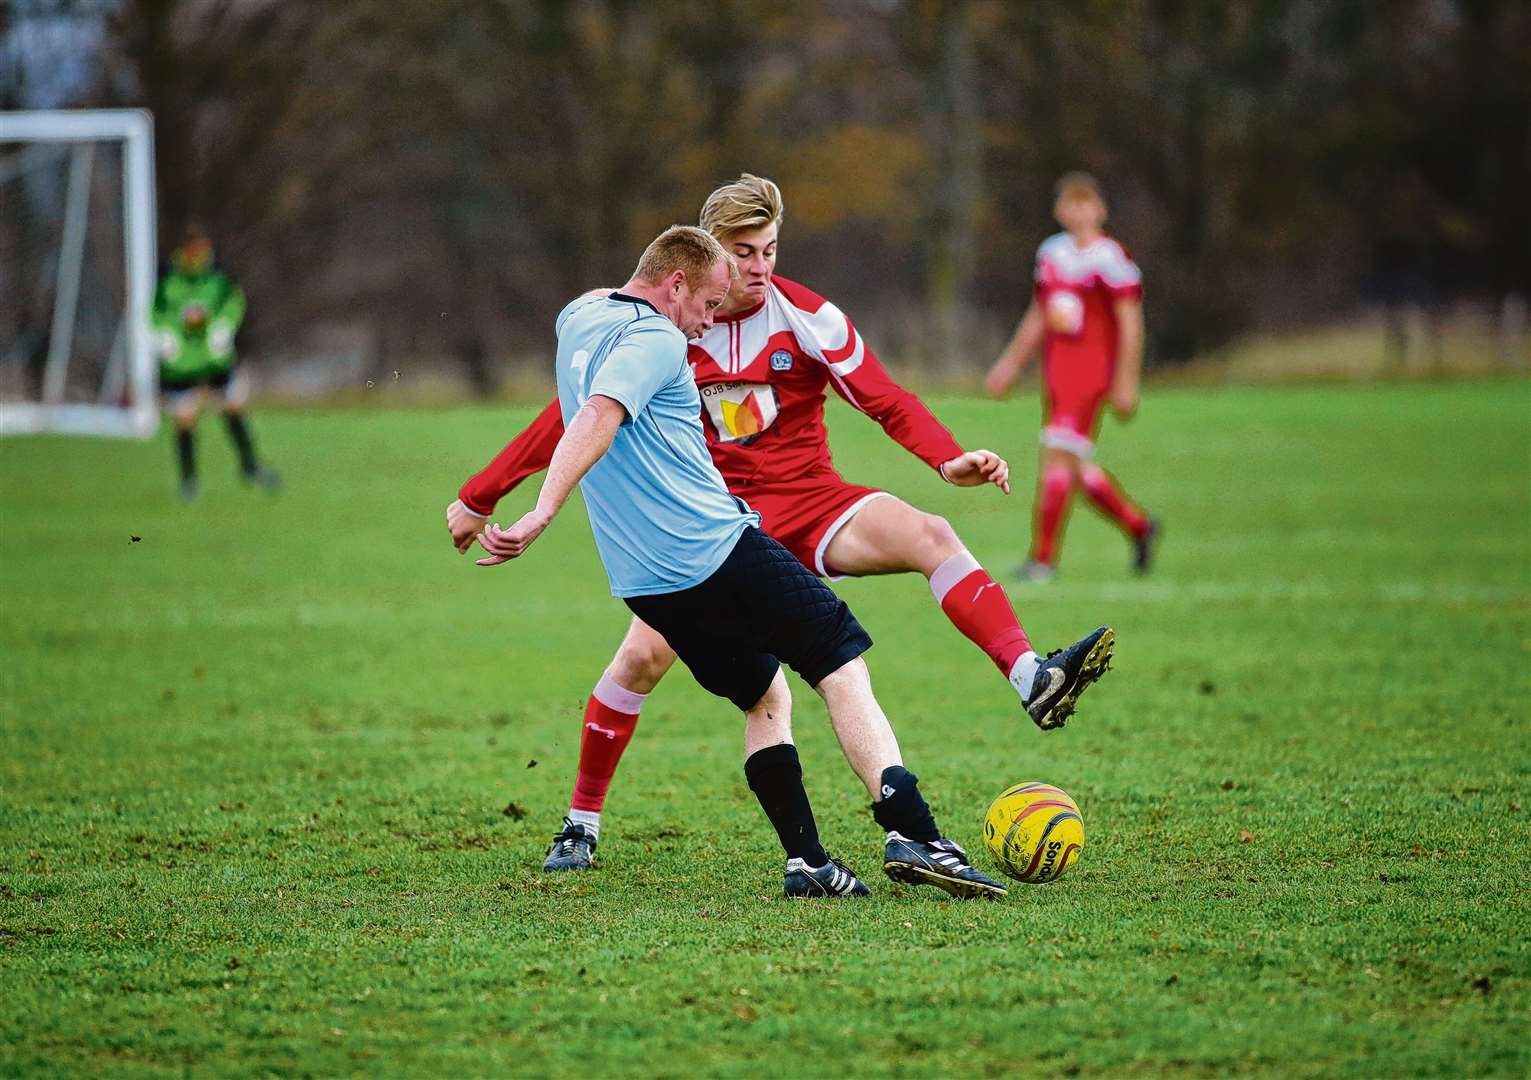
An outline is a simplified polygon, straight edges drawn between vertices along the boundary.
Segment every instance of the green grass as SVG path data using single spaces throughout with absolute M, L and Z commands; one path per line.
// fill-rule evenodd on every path
M 1089 840 L 1080 864 L 1054 886 L 1016 886 L 1003 904 L 951 904 L 877 875 L 879 837 L 814 695 L 796 682 L 798 737 L 824 835 L 876 890 L 866 903 L 789 903 L 780 898 L 781 856 L 741 777 L 739 717 L 676 671 L 651 699 L 608 804 L 598 872 L 548 879 L 538 865 L 569 795 L 584 698 L 625 629 L 625 610 L 606 594 L 581 510 L 574 505 L 520 564 L 483 571 L 450 551 L 441 516 L 459 480 L 531 414 L 529 408 L 259 415 L 255 432 L 289 483 L 278 499 L 240 489 L 218 425 L 203 423 L 204 499 L 175 502 L 168 445 L 49 439 L 0 441 L 0 1073 L 8 1075 L 1085 1075 L 1524 1075 L 1531 1070 L 1531 857 L 1531 386 L 1506 382 L 1373 388 L 1160 392 L 1131 426 L 1107 426 L 1103 458 L 1167 523 L 1161 567 L 1145 581 L 1127 575 L 1125 542 L 1077 506 L 1056 585 L 1011 589 L 1034 640 L 1052 646 L 1103 620 L 1118 628 L 1118 664 L 1066 730 L 1042 736 L 983 658 L 947 626 L 918 576 L 839 585 L 878 643 L 868 656 L 877 688 L 946 830 L 975 850 L 986 801 L 1012 781 L 1057 782 L 1081 802 Z M 1005 572 L 1022 556 L 1030 498 L 947 488 L 870 424 L 836 403 L 829 416 L 840 467 L 949 517 L 983 562 Z M 939 400 L 936 409 L 966 441 L 1006 451 L 1022 476 L 1034 469 L 1036 405 Z M 502 508 L 508 522 L 534 497 L 524 488 Z

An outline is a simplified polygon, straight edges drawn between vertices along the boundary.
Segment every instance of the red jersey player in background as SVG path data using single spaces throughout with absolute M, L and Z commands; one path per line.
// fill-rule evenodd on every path
M 1048 238 L 1037 250 L 1034 300 L 985 381 L 990 394 L 1003 397 L 1041 345 L 1043 360 L 1044 415 L 1038 491 L 1031 553 L 1019 574 L 1032 581 L 1048 581 L 1053 575 L 1067 507 L 1076 484 L 1104 515 L 1119 525 L 1134 544 L 1134 565 L 1141 573 L 1149 568 L 1158 526 L 1093 459 L 1102 403 L 1108 403 L 1121 419 L 1129 419 L 1137 409 L 1143 340 L 1141 272 L 1118 242 L 1102 232 L 1108 211 L 1096 180 L 1087 174 L 1073 171 L 1058 181 L 1054 213 L 1065 231 Z
M 774 275 L 783 200 L 774 182 L 747 174 L 711 193 L 699 221 L 734 255 L 741 274 L 708 330 L 688 347 L 688 357 L 703 400 L 701 423 L 712 457 L 729 489 L 762 515 L 762 527 L 814 572 L 827 577 L 919 572 L 928 579 L 935 598 L 953 625 L 985 652 L 1018 694 L 1029 715 L 1044 730 L 1061 725 L 1072 712 L 1077 696 L 1105 671 L 1115 636 L 1106 627 L 1043 660 L 1033 651 L 1002 588 L 983 570 L 945 519 L 921 511 L 882 490 L 847 483 L 832 465 L 824 421 L 826 387 L 878 422 L 893 439 L 958 487 L 993 483 L 1008 492 L 1008 466 L 988 450 L 965 451 L 915 395 L 893 381 L 842 311 L 807 288 Z M 567 819 L 543 867 L 548 870 L 587 869 L 600 831 L 600 814 L 615 768 L 633 733 L 641 705 L 677 658 L 662 636 L 635 617 L 618 652 L 592 693 L 585 713 L 579 771 Z M 563 428 L 556 400 L 484 469 L 464 484 L 446 516 L 457 550 L 465 553 L 476 538 L 497 557 L 498 530 L 482 531 L 498 500 L 524 478 L 547 467 Z

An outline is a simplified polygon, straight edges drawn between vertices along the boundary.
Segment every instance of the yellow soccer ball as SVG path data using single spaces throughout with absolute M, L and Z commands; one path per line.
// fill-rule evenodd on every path
M 985 847 L 1001 870 L 1010 877 L 1025 883 L 1045 883 L 1058 879 L 1078 857 L 1085 841 L 1082 818 L 1078 806 L 1070 796 L 1059 788 L 1038 782 L 1026 782 L 1009 787 L 994 800 L 984 817 L 983 834 Z

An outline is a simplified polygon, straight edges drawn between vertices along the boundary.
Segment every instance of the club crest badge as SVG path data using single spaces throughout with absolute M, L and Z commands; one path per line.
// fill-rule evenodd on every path
M 793 356 L 788 350 L 776 350 L 769 356 L 770 370 L 782 372 L 791 370 L 793 365 Z

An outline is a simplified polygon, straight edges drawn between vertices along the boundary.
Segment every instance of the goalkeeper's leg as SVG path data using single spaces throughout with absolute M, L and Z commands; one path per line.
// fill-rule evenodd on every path
M 261 465 L 255 451 L 252 433 L 243 411 L 248 395 L 248 382 L 235 368 L 212 379 L 213 389 L 219 397 L 228 433 L 239 457 L 241 472 L 246 480 L 273 491 L 280 486 L 280 478 L 276 472 Z
M 181 497 L 186 500 L 192 500 L 197 494 L 197 486 L 194 431 L 197 418 L 201 391 L 199 386 L 166 387 L 166 404 L 175 424 L 175 446 L 180 480 L 179 489 Z

